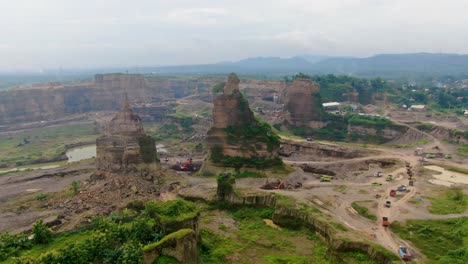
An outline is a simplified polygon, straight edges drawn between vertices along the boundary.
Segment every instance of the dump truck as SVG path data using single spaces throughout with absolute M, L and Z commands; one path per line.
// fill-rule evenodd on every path
M 409 252 L 408 248 L 405 246 L 400 246 L 399 249 L 399 254 L 403 261 L 404 260 L 410 260 L 411 258 L 411 254 Z
M 388 221 L 388 217 L 382 217 L 382 224 L 384 227 L 388 227 L 390 224 L 389 219 Z

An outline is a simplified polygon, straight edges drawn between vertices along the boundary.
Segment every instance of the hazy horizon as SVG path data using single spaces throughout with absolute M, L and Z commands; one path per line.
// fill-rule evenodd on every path
M 0 16 L 2 39 L 0 43 L 0 71 L 84 68 L 151 66 L 205 64 L 223 61 L 236 61 L 251 57 L 289 57 L 304 54 L 336 56 L 368 57 L 376 54 L 415 53 L 422 52 L 468 54 L 468 30 L 468 18 L 465 14 L 468 7 L 468 1 L 452 0 L 436 3 L 419 0 L 409 1 L 358 0 L 340 1 L 269 1 L 191 0 L 159 1 L 142 0 L 138 1 L 84 0 L 75 2 L 55 0 L 30 1 L 19 0 L 15 1 L 2 1 Z

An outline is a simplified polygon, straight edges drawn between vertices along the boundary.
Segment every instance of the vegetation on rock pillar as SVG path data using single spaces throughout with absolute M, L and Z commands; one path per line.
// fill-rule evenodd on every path
M 157 155 L 155 147 L 154 148 L 155 143 L 154 139 L 150 136 L 143 136 L 138 139 L 138 140 L 140 148 L 140 153 L 144 162 L 147 163 L 151 163 L 157 161 Z
M 217 179 L 217 196 L 219 201 L 224 201 L 226 196 L 230 194 L 234 191 L 235 178 L 236 177 L 228 173 L 224 173 L 224 174 L 219 175 Z

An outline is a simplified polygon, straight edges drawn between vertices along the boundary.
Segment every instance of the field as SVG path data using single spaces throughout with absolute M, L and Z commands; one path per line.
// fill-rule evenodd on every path
M 459 188 L 450 188 L 444 192 L 441 196 L 437 197 L 427 197 L 433 203 L 429 211 L 433 214 L 437 214 L 442 215 L 447 214 L 462 213 L 468 209 L 468 195 L 464 194 L 463 189 Z
M 78 124 L 64 125 L 56 127 L 38 128 L 18 133 L 4 134 L 0 135 L 0 164 L 2 166 L 10 166 L 8 167 L 20 166 L 34 163 L 54 161 L 60 157 L 65 151 L 65 144 L 95 140 L 98 134 L 93 123 L 85 123 L 83 124 Z
M 326 244 L 313 232 L 307 229 L 293 230 L 283 227 L 279 227 L 268 221 L 271 217 L 273 212 L 272 208 L 263 209 L 245 207 L 224 211 L 214 210 L 202 212 L 202 263 L 307 263 L 328 264 L 335 263 L 326 256 L 327 250 Z M 351 263 L 372 263 L 366 255 L 352 252 L 339 255 Z
M 404 224 L 396 222 L 391 225 L 392 230 L 402 238 L 411 241 L 414 246 L 419 249 L 428 258 L 426 263 L 457 264 L 468 263 L 468 217 L 463 218 L 442 220 L 409 220 Z

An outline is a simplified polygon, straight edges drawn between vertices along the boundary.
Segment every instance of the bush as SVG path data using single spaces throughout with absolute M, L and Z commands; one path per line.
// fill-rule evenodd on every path
M 145 209 L 145 205 L 142 201 L 136 200 L 128 203 L 126 207 L 129 209 L 133 210 L 138 213 L 144 210 Z
M 44 224 L 43 220 L 38 220 L 33 226 L 33 231 L 32 229 L 34 243 L 39 244 L 46 244 L 53 240 L 53 234 L 51 230 Z
M 71 184 L 73 190 L 73 194 L 76 195 L 78 194 L 79 184 L 79 182 L 77 181 L 73 181 Z
M 45 200 L 49 197 L 47 196 L 49 195 L 41 193 L 37 195 L 36 196 L 36 200 Z

